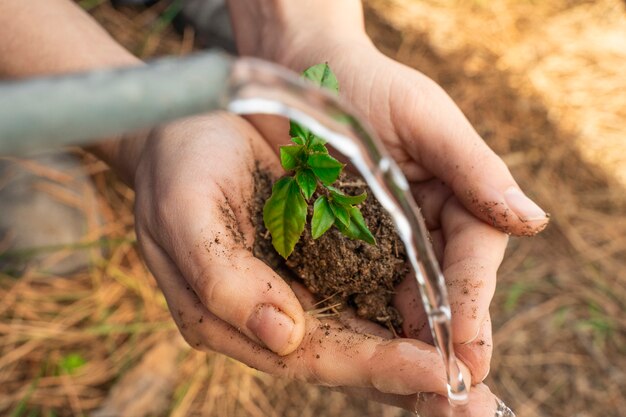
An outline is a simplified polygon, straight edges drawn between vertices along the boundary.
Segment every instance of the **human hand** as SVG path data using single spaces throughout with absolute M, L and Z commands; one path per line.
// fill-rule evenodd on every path
M 320 62 L 328 62 L 339 81 L 341 97 L 352 105 L 361 116 L 369 121 L 409 180 L 415 197 L 422 210 L 447 283 L 452 310 L 452 320 L 456 352 L 470 367 L 474 382 L 482 381 L 488 372 L 491 353 L 491 328 L 488 308 L 495 289 L 497 269 L 501 263 L 509 234 L 520 235 L 534 235 L 548 224 L 547 214 L 523 194 L 503 162 L 482 140 L 449 96 L 434 82 L 419 72 L 393 61 L 378 52 L 364 33 L 358 1 L 304 2 L 297 6 L 279 1 L 281 13 L 262 12 L 253 24 L 238 23 L 251 15 L 233 6 L 236 35 L 241 53 L 271 59 L 298 72 Z M 404 333 L 423 341 L 431 340 L 426 318 L 413 279 L 407 279 L 399 287 L 394 302 L 404 317 Z M 274 146 L 286 143 L 287 124 L 280 125 L 273 119 L 269 125 L 260 118 L 253 118 L 253 123 Z M 264 36 L 248 36 L 258 27 Z M 341 7 L 342 13 L 331 13 L 331 8 Z M 273 18 L 273 25 L 265 25 Z
M 179 329 L 190 345 L 198 349 L 218 351 L 268 373 L 296 378 L 413 409 L 419 392 L 446 394 L 445 374 L 439 355 L 433 346 L 417 340 L 393 339 L 385 328 L 347 316 L 320 320 L 304 312 L 294 292 L 298 293 L 304 307 L 310 310 L 315 302 L 310 294 L 300 286 L 291 287 L 251 252 L 255 232 L 248 209 L 254 193 L 253 174 L 256 164 L 278 176 L 281 171 L 278 159 L 267 144 L 247 122 L 233 115 L 217 114 L 176 122 L 158 130 L 146 141 L 134 178 L 136 193 L 136 228 L 143 255 L 163 292 Z M 423 396 L 419 406 L 427 416 L 443 416 L 447 406 L 440 396 Z M 491 410 L 494 401 L 477 390 L 471 407 Z M 466 378 L 471 378 L 467 369 L 463 367 Z

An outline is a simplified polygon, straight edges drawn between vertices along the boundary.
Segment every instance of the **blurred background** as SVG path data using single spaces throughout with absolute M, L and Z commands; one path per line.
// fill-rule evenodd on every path
M 552 214 L 551 226 L 537 238 L 512 239 L 501 272 L 491 311 L 494 327 L 494 356 L 488 383 L 521 417 L 624 416 L 626 408 L 626 130 L 626 10 L 624 1 L 534 0 L 364 0 L 368 33 L 386 55 L 428 74 L 447 90 L 491 147 L 503 157 L 527 193 Z M 218 354 L 203 354 L 189 349 L 179 337 L 160 292 L 139 257 L 135 243 L 132 210 L 133 193 L 110 173 L 104 164 L 78 150 L 71 151 L 81 162 L 55 170 L 39 160 L 2 159 L 28 178 L 29 189 L 79 215 L 76 226 L 57 225 L 60 229 L 77 228 L 80 238 L 61 243 L 37 242 L 15 249 L 16 231 L 0 238 L 0 416 L 145 416 L 296 417 L 409 416 L 400 410 L 362 401 L 355 401 L 328 390 L 265 375 Z M 116 39 L 141 58 L 189 53 L 199 46 L 193 28 L 172 26 L 181 10 L 179 1 L 158 1 L 149 6 L 114 6 L 107 0 L 78 0 Z M 0 168 L 0 190 L 8 185 L 18 171 Z M 51 213 L 34 210 L 19 213 L 39 221 Z M 91 192 L 87 181 L 93 181 L 98 192 Z M 68 184 L 80 192 L 67 192 Z

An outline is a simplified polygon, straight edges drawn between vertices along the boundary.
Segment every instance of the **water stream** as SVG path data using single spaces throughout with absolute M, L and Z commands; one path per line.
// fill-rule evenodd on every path
M 410 191 L 408 182 L 404 175 L 385 149 L 381 141 L 373 134 L 373 130 L 353 116 L 354 112 L 334 97 L 315 88 L 308 87 L 303 83 L 263 62 L 252 59 L 240 59 L 235 63 L 231 76 L 231 83 L 225 105 L 229 110 L 239 114 L 272 114 L 285 116 L 305 126 L 317 135 L 323 138 L 339 152 L 348 158 L 369 185 L 374 195 L 390 215 L 405 246 L 410 263 L 420 290 L 421 298 L 429 321 L 434 343 L 443 360 L 447 375 L 448 398 L 453 410 L 462 411 L 468 401 L 468 390 L 454 353 L 451 323 L 451 312 L 444 279 L 430 244 L 425 223 Z M 502 403 L 498 401 L 496 417 L 514 417 L 513 413 Z

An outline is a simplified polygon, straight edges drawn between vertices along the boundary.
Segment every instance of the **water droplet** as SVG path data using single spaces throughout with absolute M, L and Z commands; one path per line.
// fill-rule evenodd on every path
M 497 405 L 495 416 L 493 417 L 516 417 L 512 410 L 507 407 L 500 399 L 496 398 L 496 407 Z
M 386 173 L 390 168 L 391 164 L 389 159 L 387 158 L 383 158 L 379 161 L 378 166 L 381 172 Z

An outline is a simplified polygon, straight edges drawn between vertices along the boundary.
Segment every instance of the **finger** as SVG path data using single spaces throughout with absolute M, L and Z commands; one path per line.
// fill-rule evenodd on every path
M 394 306 L 403 318 L 402 327 L 404 334 L 408 337 L 428 343 L 432 342 L 430 331 L 426 314 L 422 304 L 417 282 L 412 274 L 408 274 L 396 287 L 396 290 L 392 301 Z
M 496 416 L 497 398 L 492 394 L 487 386 L 482 383 L 473 387 L 469 395 L 469 401 L 467 406 L 453 408 L 449 405 L 448 400 L 445 396 L 434 394 L 418 394 L 415 407 L 412 411 L 423 417 L 487 417 Z
M 455 352 L 458 357 L 470 370 L 472 377 L 472 381 L 479 382 L 483 381 L 489 373 L 491 356 L 492 356 L 492 344 L 491 321 L 488 316 L 481 324 L 481 329 L 476 339 L 471 342 L 464 344 L 455 344 Z M 418 311 L 418 313 L 413 315 L 403 315 L 404 319 L 403 326 L 408 337 L 412 337 L 426 343 L 433 344 L 433 340 L 432 335 L 425 312 L 421 305 L 412 309 L 413 312 Z M 397 307 L 399 311 L 404 312 L 408 310 L 405 303 L 404 307 Z
M 437 260 L 440 265 L 442 264 L 443 260 L 443 256 L 445 248 L 445 244 L 443 236 L 441 229 L 438 229 L 430 231 L 431 241 L 434 253 Z
M 332 325 L 322 324 L 311 316 L 307 321 L 307 335 L 300 348 L 295 352 L 283 358 L 284 372 L 279 370 L 281 374 L 285 374 L 314 383 L 332 386 L 343 386 L 373 388 L 383 393 L 405 395 L 426 391 L 442 393 L 446 393 L 446 378 L 438 353 L 433 346 L 407 339 L 386 340 L 373 336 L 354 332 L 339 324 Z M 232 349 L 228 354 L 268 372 L 276 372 L 275 362 L 258 361 L 258 356 L 251 356 L 248 349 Z M 471 381 L 470 371 L 462 365 L 464 377 Z
M 475 339 L 480 331 L 482 322 L 487 316 L 489 305 L 495 289 L 497 271 L 502 261 L 507 244 L 508 236 L 478 220 L 464 209 L 456 199 L 450 199 L 442 211 L 442 226 L 443 236 L 446 242 L 444 253 L 443 272 L 446 282 L 451 307 L 454 338 L 455 343 L 466 343 Z
M 475 383 L 481 383 L 487 376 L 490 369 L 490 362 L 493 348 L 492 337 L 491 320 L 488 314 L 485 320 L 483 320 L 479 333 L 476 339 L 469 343 L 465 344 L 455 344 L 455 353 L 469 368 L 472 374 L 472 381 Z
M 451 189 L 440 180 L 436 178 L 423 182 L 411 184 L 411 190 L 420 209 L 429 230 L 433 230 L 440 227 L 440 220 L 441 210 L 447 199 L 453 194 Z
M 257 344 L 255 340 L 248 337 L 240 328 L 236 328 L 230 325 L 211 312 L 203 303 L 180 272 L 176 264 L 163 249 L 158 246 L 150 236 L 139 229 L 138 234 L 143 255 L 165 297 L 172 316 L 186 341 L 194 348 L 202 350 L 214 350 L 225 353 L 220 347 L 229 343 L 238 344 L 244 344 L 250 349 L 267 358 L 280 358 L 274 352 Z
M 304 334 L 304 313 L 301 306 L 288 284 L 267 265 L 252 255 L 239 224 L 232 213 L 224 218 L 227 208 L 223 205 L 219 208 L 209 206 L 195 208 L 192 204 L 185 207 L 192 212 L 208 216 L 198 224 L 181 223 L 170 239 L 168 250 L 178 268 L 206 308 L 215 315 L 241 331 L 252 340 L 259 341 L 276 353 L 283 355 L 290 353 L 298 347 Z M 208 201 L 221 201 L 215 199 Z
M 448 399 L 442 395 L 431 393 L 419 393 L 416 395 L 397 395 L 385 394 L 370 388 L 340 388 L 336 390 L 351 396 L 357 396 L 382 403 L 400 407 L 410 411 L 421 417 L 487 417 L 496 416 L 496 397 L 492 394 L 487 386 L 483 384 L 479 384 L 473 388 L 469 395 L 469 400 L 468 405 L 458 408 L 452 408 L 449 404 Z
M 508 233 L 519 235 L 533 235 L 545 228 L 548 222 L 547 214 L 522 192 L 502 160 L 487 146 L 452 100 L 435 82 L 408 69 L 405 88 L 398 84 L 396 94 L 406 97 L 406 91 L 416 91 L 407 99 L 391 102 L 398 105 L 391 112 L 396 115 L 397 130 L 411 156 L 421 165 L 425 167 L 451 187 L 457 197 L 470 212 L 492 225 Z
M 175 273 L 181 270 L 182 265 L 187 277 L 185 289 L 194 292 L 202 303 L 210 312 L 239 330 L 252 340 L 260 342 L 271 350 L 282 355 L 288 354 L 297 348 L 304 336 L 304 312 L 288 284 L 263 262 L 253 257 L 249 251 L 225 246 L 216 238 L 209 243 L 206 239 L 204 245 L 189 245 L 188 257 L 184 259 L 178 258 L 175 262 Z M 174 269 L 164 265 L 160 258 L 170 257 L 160 250 L 160 256 L 146 256 L 146 261 L 155 275 L 163 268 Z M 223 253 L 223 258 L 203 257 L 201 252 Z M 139 232 L 144 241 L 148 240 L 146 232 Z M 170 251 L 176 258 L 178 251 Z M 228 240 L 224 236 L 224 244 L 228 245 Z M 158 261 L 162 265 L 155 265 Z
M 385 404 L 405 409 L 414 412 L 417 399 L 417 394 L 409 395 L 402 395 L 382 393 L 374 388 L 337 387 L 331 388 L 331 389 L 331 390 L 343 393 L 351 397 L 359 397 L 367 400 Z

